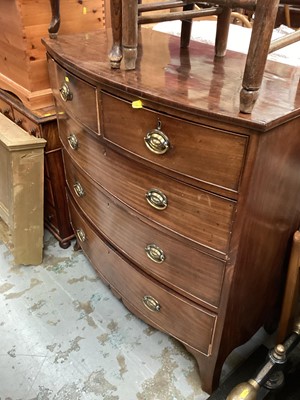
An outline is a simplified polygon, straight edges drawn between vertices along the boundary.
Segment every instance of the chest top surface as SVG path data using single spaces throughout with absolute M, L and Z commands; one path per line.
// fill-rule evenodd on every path
M 136 69 L 132 71 L 118 70 L 111 70 L 108 57 L 111 46 L 111 30 L 106 30 L 89 33 L 72 35 L 62 35 L 55 39 L 43 39 L 43 42 L 51 56 L 64 67 L 93 83 L 108 84 L 140 98 L 144 97 L 156 102 L 197 115 L 219 120 L 264 131 L 298 116 L 300 104 L 299 75 L 299 68 L 272 61 L 267 62 L 260 94 L 253 111 L 250 115 L 239 113 L 239 97 L 246 55 L 228 50 L 224 58 L 214 58 L 214 46 L 192 41 L 188 49 L 180 49 L 180 39 L 171 35 L 150 30 L 146 28 L 141 28 L 139 56 Z

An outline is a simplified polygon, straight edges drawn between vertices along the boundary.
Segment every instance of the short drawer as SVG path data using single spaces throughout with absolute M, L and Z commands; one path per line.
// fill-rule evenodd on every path
M 97 109 L 97 95 L 96 88 L 65 70 L 51 60 L 50 59 L 49 64 L 53 62 L 56 69 L 56 79 L 51 78 L 51 82 L 53 93 L 57 101 L 58 112 L 65 112 L 72 114 L 72 116 L 78 119 L 78 121 L 96 133 L 100 133 L 99 125 L 99 121 Z M 51 72 L 54 68 L 49 68 Z
M 196 301 L 200 301 L 218 308 L 224 273 L 224 262 L 197 250 L 166 234 L 142 221 L 134 214 L 119 206 L 118 202 L 114 201 L 104 192 L 66 157 L 66 176 L 69 189 L 81 209 L 111 243 L 139 266 L 162 282 Z
M 124 100 L 102 92 L 101 99 L 103 114 L 103 135 L 105 139 L 141 158 L 149 161 L 166 169 L 203 182 L 221 187 L 237 192 L 241 178 L 247 144 L 247 136 L 234 134 L 192 123 L 145 108 L 135 109 L 130 102 Z
M 37 137 L 41 137 L 41 133 L 39 125 L 35 122 L 26 116 L 22 113 L 15 109 L 14 110 L 14 122 L 27 132 L 32 135 L 36 136 Z
M 83 250 L 95 268 L 103 279 L 121 296 L 123 301 L 131 311 L 142 317 L 146 322 L 171 335 L 186 344 L 198 350 L 206 355 L 210 355 L 212 349 L 215 327 L 217 319 L 216 315 L 208 311 L 160 284 L 156 281 L 145 274 L 136 269 L 122 258 L 98 236 L 88 223 L 82 217 L 71 200 L 70 202 L 71 220 L 79 242 Z
M 61 137 L 65 148 L 76 162 L 84 168 L 87 173 L 105 189 L 127 206 L 160 225 L 180 235 L 204 246 L 224 254 L 228 251 L 231 227 L 235 206 L 235 202 L 182 183 L 157 172 L 147 168 L 132 160 L 122 156 L 109 148 L 105 148 L 102 144 L 91 136 L 82 131 L 76 131 L 76 145 L 74 150 L 69 146 L 68 133 L 63 131 Z

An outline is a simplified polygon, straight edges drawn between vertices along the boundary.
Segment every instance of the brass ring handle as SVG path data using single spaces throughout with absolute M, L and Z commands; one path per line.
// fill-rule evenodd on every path
M 153 297 L 149 295 L 145 295 L 142 300 L 145 307 L 152 312 L 159 312 L 161 309 L 161 307 L 158 301 Z
M 61 97 L 63 101 L 67 102 L 72 100 L 73 96 L 69 87 L 67 83 L 65 82 L 64 82 L 59 90 L 60 94 Z
M 29 131 L 30 135 L 36 135 L 37 131 L 37 128 L 31 128 Z
M 76 230 L 76 235 L 78 238 L 80 242 L 84 242 L 86 239 L 86 235 L 84 231 L 80 228 Z
M 164 193 L 157 189 L 150 189 L 146 194 L 146 199 L 149 204 L 154 208 L 158 210 L 163 210 L 167 208 L 168 202 L 166 195 Z
M 165 256 L 164 251 L 154 244 L 150 244 L 146 246 L 145 251 L 149 259 L 156 263 L 163 263 L 165 260 Z
M 16 126 L 17 125 L 19 126 L 22 127 L 23 121 L 21 118 L 17 118 L 19 119 L 15 119 Z
M 75 182 L 73 186 L 75 192 L 78 197 L 83 197 L 85 194 L 85 192 L 82 186 L 79 182 Z
M 153 153 L 161 155 L 166 153 L 170 147 L 170 143 L 168 137 L 159 129 L 154 129 L 147 133 L 146 138 L 145 136 L 144 141 L 148 149 Z
M 75 134 L 74 135 L 73 133 L 69 135 L 67 139 L 70 146 L 73 150 L 77 150 L 78 148 L 78 140 Z

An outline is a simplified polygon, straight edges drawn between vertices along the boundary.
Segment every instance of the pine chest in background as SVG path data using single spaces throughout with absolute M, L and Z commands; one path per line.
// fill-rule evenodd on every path
M 50 0 L 0 0 L 0 45 L 1 49 L 0 62 L 0 88 L 12 92 L 19 97 L 25 106 L 32 110 L 36 110 L 53 104 L 53 100 L 48 77 L 45 50 L 41 43 L 41 38 L 48 35 L 48 28 L 51 18 Z M 60 6 L 61 22 L 60 33 L 72 33 L 93 31 L 103 28 L 105 23 L 104 0 L 62 0 Z

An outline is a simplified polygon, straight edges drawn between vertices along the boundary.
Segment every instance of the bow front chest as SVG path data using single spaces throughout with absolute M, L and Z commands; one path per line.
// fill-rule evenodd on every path
M 137 68 L 133 71 L 111 70 L 108 59 L 111 42 L 109 31 L 58 37 L 43 40 L 48 52 L 48 68 L 57 108 L 60 137 L 63 145 L 69 204 L 72 223 L 79 244 L 101 277 L 132 312 L 148 323 L 180 340 L 198 361 L 203 390 L 209 392 L 217 385 L 223 362 L 232 350 L 246 341 L 264 324 L 269 330 L 276 326 L 276 310 L 280 304 L 280 291 L 284 282 L 284 260 L 292 234 L 299 227 L 300 207 L 300 158 L 298 70 L 293 67 L 268 61 L 260 96 L 251 115 L 239 114 L 239 94 L 245 58 L 242 54 L 229 52 L 223 60 L 214 60 L 213 46 L 192 42 L 188 51 L 181 51 L 178 38 L 141 28 L 142 34 Z

